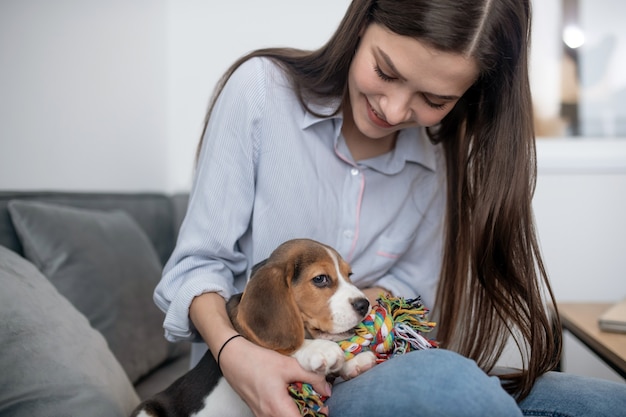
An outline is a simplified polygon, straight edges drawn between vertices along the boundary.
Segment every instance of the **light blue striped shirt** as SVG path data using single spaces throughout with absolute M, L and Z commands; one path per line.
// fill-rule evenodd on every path
M 188 211 L 181 227 L 177 245 L 164 270 L 163 277 L 155 291 L 155 302 L 166 314 L 164 325 L 168 340 L 200 340 L 189 319 L 188 310 L 194 297 L 206 292 L 217 292 L 227 299 L 243 289 L 252 266 L 265 258 L 280 244 L 289 239 L 307 237 L 335 247 L 352 266 L 354 282 L 360 287 L 380 286 L 399 296 L 410 297 L 420 295 L 427 306 L 432 306 L 442 258 L 442 234 L 445 204 L 445 163 L 441 146 L 432 144 L 420 128 L 401 130 L 394 151 L 377 157 L 355 163 L 341 133 L 342 115 L 320 118 L 304 111 L 280 68 L 268 59 L 254 58 L 241 66 L 227 83 L 215 106 L 208 126 L 190 196 Z M 322 114 L 331 114 L 336 102 L 311 107 Z

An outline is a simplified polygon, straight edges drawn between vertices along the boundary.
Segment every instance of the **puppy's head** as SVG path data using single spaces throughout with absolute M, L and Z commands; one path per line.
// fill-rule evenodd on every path
M 284 243 L 273 252 L 268 259 L 254 268 L 251 278 L 240 298 L 229 303 L 229 313 L 236 328 L 253 342 L 289 355 L 302 344 L 305 336 L 333 340 L 341 340 L 351 335 L 351 331 L 369 312 L 370 305 L 365 295 L 350 282 L 351 268 L 334 249 L 315 241 L 306 239 L 296 239 Z

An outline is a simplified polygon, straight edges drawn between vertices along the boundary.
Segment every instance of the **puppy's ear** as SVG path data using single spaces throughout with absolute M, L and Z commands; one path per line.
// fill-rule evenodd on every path
M 304 327 L 300 313 L 291 291 L 292 271 L 279 264 L 265 264 L 257 269 L 248 283 L 245 289 L 235 313 L 239 330 L 251 341 L 261 346 L 286 354 L 290 354 L 300 347 L 304 339 Z
M 251 272 L 251 276 L 254 276 L 258 271 L 261 268 L 268 263 L 268 259 L 266 259 L 264 260 L 259 262 L 253 266 Z

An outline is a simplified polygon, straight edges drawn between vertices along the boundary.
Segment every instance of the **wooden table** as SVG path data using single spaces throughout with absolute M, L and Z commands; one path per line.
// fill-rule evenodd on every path
M 598 326 L 598 317 L 608 309 L 612 304 L 610 303 L 558 303 L 558 307 L 560 314 L 563 329 L 568 331 L 594 352 L 608 365 L 624 378 L 626 378 L 626 334 L 620 333 L 614 333 L 602 331 Z

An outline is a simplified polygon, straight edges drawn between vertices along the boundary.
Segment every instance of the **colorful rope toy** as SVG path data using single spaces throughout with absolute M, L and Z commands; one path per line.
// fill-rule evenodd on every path
M 371 351 L 377 356 L 377 363 L 383 362 L 397 355 L 404 354 L 414 350 L 437 348 L 437 342 L 423 336 L 422 333 L 430 332 L 436 324 L 428 320 L 428 310 L 421 302 L 420 298 L 412 299 L 406 299 L 397 297 L 381 296 L 378 300 L 378 305 L 373 307 L 369 314 L 355 329 L 355 335 L 346 340 L 338 342 L 348 360 L 360 353 L 366 351 Z M 289 391 L 299 407 L 302 416 L 309 417 L 321 417 L 327 415 L 320 411 L 323 407 L 327 398 L 318 394 L 309 383 L 297 383 L 289 385 Z

